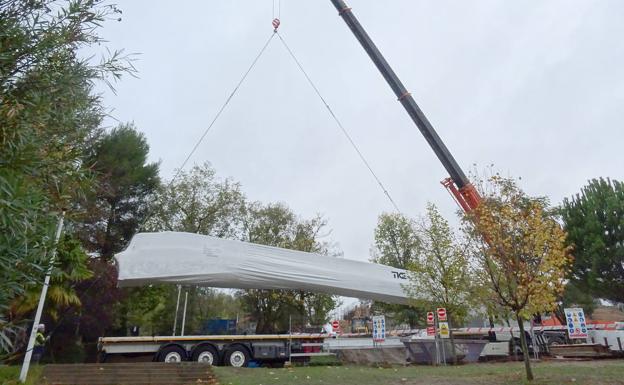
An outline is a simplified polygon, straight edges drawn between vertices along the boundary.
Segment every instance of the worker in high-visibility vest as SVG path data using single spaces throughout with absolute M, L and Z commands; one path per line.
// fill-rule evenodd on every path
M 47 340 L 44 334 L 45 330 L 45 325 L 40 323 L 37 327 L 37 331 L 33 350 L 32 359 L 33 363 L 38 363 L 42 357 L 44 353 L 44 348 L 46 340 Z

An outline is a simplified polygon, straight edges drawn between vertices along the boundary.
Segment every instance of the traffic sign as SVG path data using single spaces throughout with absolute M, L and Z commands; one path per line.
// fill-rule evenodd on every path
M 338 320 L 334 320 L 332 323 L 332 327 L 333 331 L 337 331 L 338 330 L 340 325 L 339 326 L 339 322 Z
M 427 329 L 427 335 L 430 336 L 435 336 L 435 330 L 436 330 L 434 326 L 428 326 Z
M 588 338 L 588 331 L 585 317 L 584 312 L 582 308 L 565 308 L 564 313 L 566 317 L 566 326 L 568 333 L 570 339 L 583 339 Z
M 438 321 L 445 321 L 447 320 L 447 316 L 446 309 L 444 308 L 437 308 L 437 311 Z
M 434 312 L 427 312 L 427 325 L 434 325 Z
M 385 339 L 385 316 L 381 315 L 382 316 L 373 316 L 373 340 L 376 342 L 383 342 Z
M 439 322 L 439 329 L 440 337 L 443 338 L 450 338 L 450 330 L 447 322 Z

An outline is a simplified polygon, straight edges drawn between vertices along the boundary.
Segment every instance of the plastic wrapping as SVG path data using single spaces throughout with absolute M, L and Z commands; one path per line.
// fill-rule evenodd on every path
M 408 284 L 407 273 L 403 270 L 377 264 L 321 255 L 190 233 L 174 232 L 139 233 L 132 240 L 127 249 L 115 256 L 119 266 L 119 286 L 136 286 L 158 283 L 183 284 L 225 288 L 256 289 L 296 289 L 401 304 L 408 302 L 402 285 Z

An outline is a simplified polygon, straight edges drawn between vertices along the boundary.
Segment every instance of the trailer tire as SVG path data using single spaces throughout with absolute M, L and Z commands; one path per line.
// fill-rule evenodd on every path
M 219 356 L 217 350 L 211 345 L 200 345 L 193 349 L 192 359 L 193 361 L 210 365 L 216 365 L 219 361 Z
M 185 350 L 179 346 L 175 345 L 170 345 L 161 349 L 159 353 L 159 357 L 158 361 L 168 363 L 176 363 L 184 361 L 188 358 Z
M 564 345 L 566 344 L 565 337 L 564 337 L 560 336 L 562 337 L 558 337 L 551 339 L 549 338 L 548 342 L 548 346 Z
M 251 357 L 248 351 L 244 346 L 238 345 L 233 345 L 226 350 L 224 358 L 224 363 L 226 366 L 239 367 L 247 367 L 251 358 Z

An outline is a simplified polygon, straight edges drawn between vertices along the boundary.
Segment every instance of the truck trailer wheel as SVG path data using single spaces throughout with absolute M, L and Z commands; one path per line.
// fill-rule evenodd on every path
M 235 367 L 247 367 L 249 363 L 250 359 L 250 355 L 248 351 L 245 347 L 239 345 L 235 345 L 227 349 L 224 360 L 225 365 Z
M 178 346 L 172 345 L 164 348 L 160 351 L 159 356 L 159 361 L 169 363 L 178 363 L 186 360 L 186 351 Z
M 218 361 L 218 355 L 217 351 L 213 346 L 207 345 L 203 345 L 201 346 L 197 346 L 193 351 L 192 357 L 193 361 L 210 365 L 215 365 Z

